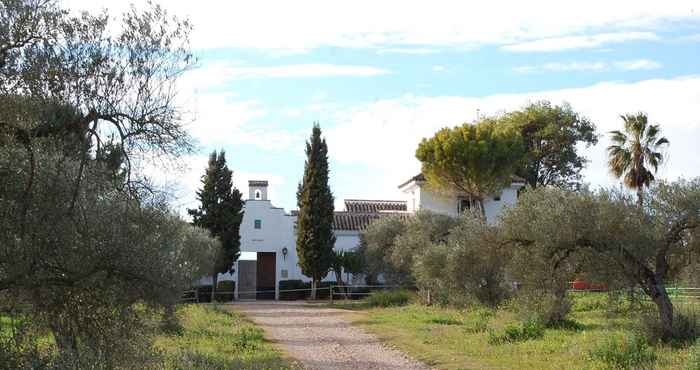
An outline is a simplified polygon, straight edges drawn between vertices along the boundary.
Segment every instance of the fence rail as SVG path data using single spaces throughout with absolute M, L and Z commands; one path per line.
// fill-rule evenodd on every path
M 367 296 L 378 290 L 385 290 L 403 288 L 409 289 L 413 287 L 409 287 L 394 285 L 331 285 L 323 287 L 317 287 L 315 291 L 327 291 L 330 303 L 333 303 L 334 297 L 352 297 Z M 311 288 L 296 288 L 298 289 L 264 290 L 238 291 L 239 300 L 241 296 L 256 296 L 259 294 L 274 294 L 278 292 L 281 296 L 285 293 L 302 292 L 311 291 Z M 183 303 L 200 303 L 202 295 L 197 288 L 184 291 L 180 301 Z M 215 297 L 226 296 L 231 296 L 231 301 L 236 292 L 226 291 L 216 291 L 213 293 Z M 205 295 L 209 296 L 212 294 L 208 292 Z

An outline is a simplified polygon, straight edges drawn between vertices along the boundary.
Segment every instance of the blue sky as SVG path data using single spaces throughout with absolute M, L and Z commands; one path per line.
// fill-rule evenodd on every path
M 660 123 L 671 143 L 668 164 L 659 171 L 662 178 L 700 176 L 700 20 L 700 5 L 691 1 L 594 1 L 573 3 L 558 1 L 493 1 L 477 3 L 432 1 L 268 2 L 169 1 L 162 4 L 175 14 L 191 19 L 194 29 L 191 42 L 199 59 L 198 68 L 184 76 L 182 83 L 182 105 L 191 115 L 190 131 L 200 144 L 201 153 L 180 160 L 184 171 L 156 170 L 154 176 L 174 186 L 177 207 L 194 207 L 194 194 L 209 151 L 224 148 L 238 184 L 245 193 L 247 179 L 270 180 L 272 202 L 289 210 L 295 207 L 295 189 L 303 171 L 305 141 L 314 122 L 319 122 L 328 139 L 331 163 L 331 185 L 337 199 L 352 198 L 398 199 L 397 185 L 420 170 L 413 155 L 417 143 L 440 128 L 474 120 L 479 114 L 496 114 L 541 99 L 568 103 L 596 123 L 602 136 L 598 146 L 582 150 L 590 160 L 584 179 L 595 186 L 614 186 L 619 183 L 605 171 L 605 132 L 621 127 L 620 113 L 646 111 L 653 122 Z M 127 6 L 127 2 L 68 0 L 63 2 L 74 10 L 107 8 L 119 13 Z

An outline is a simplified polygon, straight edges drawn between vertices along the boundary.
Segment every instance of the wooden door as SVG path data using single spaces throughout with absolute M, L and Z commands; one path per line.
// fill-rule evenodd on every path
M 257 297 L 259 299 L 275 299 L 276 271 L 276 252 L 257 252 L 257 288 L 258 292 Z

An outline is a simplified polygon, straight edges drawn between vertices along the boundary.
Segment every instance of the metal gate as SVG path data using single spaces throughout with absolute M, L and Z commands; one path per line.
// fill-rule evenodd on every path
M 257 260 L 238 260 L 238 283 L 239 299 L 247 299 L 252 300 L 256 299 L 257 281 Z

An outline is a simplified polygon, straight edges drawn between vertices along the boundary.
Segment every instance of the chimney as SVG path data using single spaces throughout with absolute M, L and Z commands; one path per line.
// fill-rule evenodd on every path
M 249 200 L 262 200 L 267 201 L 268 199 L 267 188 L 268 190 L 268 181 L 260 180 L 249 180 Z

